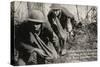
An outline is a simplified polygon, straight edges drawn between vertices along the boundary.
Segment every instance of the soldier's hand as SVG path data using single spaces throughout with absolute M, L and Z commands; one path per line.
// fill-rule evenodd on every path
M 34 48 L 34 51 L 40 55 L 40 56 L 45 57 L 47 56 L 43 50 L 38 48 Z

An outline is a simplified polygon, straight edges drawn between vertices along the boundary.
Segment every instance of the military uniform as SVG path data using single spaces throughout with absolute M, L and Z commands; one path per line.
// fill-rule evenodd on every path
M 74 16 L 68 10 L 63 7 L 59 5 L 55 5 L 55 4 L 51 5 L 51 10 L 49 11 L 49 13 L 48 13 L 48 20 L 49 20 L 49 22 L 50 22 L 51 26 L 55 33 L 55 32 L 59 39 L 59 42 L 60 42 L 60 47 L 61 47 L 61 50 L 60 51 L 63 56 L 63 54 L 66 54 L 66 43 L 64 43 L 66 39 L 68 37 L 68 32 L 71 32 L 72 31 L 72 25 L 71 25 L 71 22 L 73 22 L 73 18 Z M 61 30 L 65 31 L 63 33 L 61 37 L 60 34 L 62 32 Z M 59 11 L 59 14 L 56 16 L 56 13 L 55 12 Z M 55 22 L 55 21 L 52 21 L 55 20 L 55 18 L 58 18 L 56 20 L 59 20 Z M 57 22 L 59 23 L 57 26 Z M 59 30 L 60 28 L 61 30 Z M 62 29 L 61 28 L 62 28 Z M 62 51 L 62 52 L 61 52 Z
M 27 20 L 28 21 L 26 21 L 19 25 L 16 25 L 15 28 L 16 32 L 15 30 L 15 49 L 19 52 L 18 61 L 17 60 L 18 65 L 22 65 L 35 64 L 44 64 L 45 62 L 45 60 L 48 55 L 45 55 L 47 54 L 43 52 L 45 51 L 46 49 L 48 53 L 49 53 L 47 49 L 49 49 L 47 46 L 49 41 L 50 42 L 52 43 L 53 41 L 53 32 L 49 25 L 48 23 L 47 25 L 47 22 L 44 18 L 42 13 L 41 12 L 37 10 L 33 10 L 32 13 Z M 35 30 L 35 29 L 34 25 L 36 24 L 40 24 L 41 26 L 39 30 Z M 45 45 L 40 46 L 41 43 L 45 43 Z M 36 39 L 36 35 L 38 36 Z

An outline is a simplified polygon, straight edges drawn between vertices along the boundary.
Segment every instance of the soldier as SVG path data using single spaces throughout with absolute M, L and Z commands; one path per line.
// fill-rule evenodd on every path
M 68 36 L 68 31 L 69 33 L 72 32 L 72 25 L 71 20 L 72 22 L 71 18 L 73 18 L 73 16 L 68 10 L 63 7 L 62 7 L 59 5 L 57 5 L 53 4 L 52 6 L 51 4 L 51 9 L 48 14 L 48 19 L 50 23 L 53 30 L 58 37 L 59 39 L 60 46 L 61 48 L 59 50 L 60 54 L 62 55 L 66 54 L 66 40 Z
M 26 19 L 28 20 L 24 22 L 21 24 L 16 26 L 15 29 L 16 30 L 15 33 L 15 47 L 19 54 L 17 64 L 20 65 L 36 64 L 44 64 L 46 59 L 48 59 L 48 56 L 53 59 L 55 56 L 57 59 L 57 54 L 55 50 L 54 48 L 53 50 L 53 46 L 52 44 L 53 42 L 53 32 L 49 25 L 45 19 L 41 11 L 37 10 L 33 10 L 31 14 L 30 14 L 28 19 Z M 51 49 L 47 46 L 50 46 L 51 44 L 52 46 L 52 48 Z

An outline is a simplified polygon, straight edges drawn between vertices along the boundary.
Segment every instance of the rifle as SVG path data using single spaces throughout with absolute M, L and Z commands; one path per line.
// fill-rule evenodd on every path
M 33 33 L 33 36 L 35 41 L 34 41 L 38 47 L 39 49 L 43 50 L 44 54 L 45 52 L 44 56 L 45 54 L 46 56 L 51 58 L 51 59 L 59 57 L 58 56 L 56 50 L 53 50 L 48 47 L 41 39 L 36 33 Z M 51 47 L 53 48 L 53 44 Z
M 56 25 L 59 33 L 58 33 L 61 38 L 65 39 L 66 35 L 67 36 L 65 31 L 62 27 L 60 23 L 58 18 L 56 16 L 54 20 L 53 18 L 53 22 L 57 24 L 58 25 Z

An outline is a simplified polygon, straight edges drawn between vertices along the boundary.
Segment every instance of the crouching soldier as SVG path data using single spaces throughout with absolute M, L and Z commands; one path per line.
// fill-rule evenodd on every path
M 29 16 L 30 17 L 26 20 L 28 21 L 26 21 L 21 24 L 16 26 L 15 29 L 16 30 L 15 33 L 15 48 L 18 52 L 19 54 L 17 63 L 18 65 L 22 65 L 37 64 L 44 64 L 46 60 L 51 59 L 57 58 L 58 56 L 56 52 L 52 42 L 53 42 L 53 32 L 49 25 L 45 19 L 41 11 L 35 10 L 33 10 Z
M 58 37 L 59 39 L 60 46 L 60 50 L 59 51 L 61 55 L 65 55 L 67 51 L 66 50 L 66 40 L 69 34 L 70 31 L 71 33 L 72 29 L 71 19 L 73 16 L 68 10 L 63 7 L 62 6 L 53 4 L 52 6 L 51 4 L 51 9 L 48 14 L 48 19 L 50 23 L 53 30 Z

